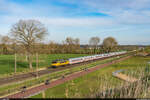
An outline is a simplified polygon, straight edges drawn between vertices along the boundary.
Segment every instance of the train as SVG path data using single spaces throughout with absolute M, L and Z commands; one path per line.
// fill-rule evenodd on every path
M 103 58 L 115 56 L 123 54 L 127 53 L 125 52 L 127 51 L 123 51 L 119 52 L 114 52 L 102 54 L 93 55 L 81 57 L 74 58 L 70 58 L 66 60 L 62 59 L 52 61 L 52 62 L 51 66 L 54 67 L 64 66 L 69 65 L 75 64 L 79 63 L 86 62 L 98 59 L 102 59 Z

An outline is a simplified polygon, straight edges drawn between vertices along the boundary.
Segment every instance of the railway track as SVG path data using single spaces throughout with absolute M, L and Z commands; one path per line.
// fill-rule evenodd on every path
M 14 93 L 16 94 L 11 94 L 7 96 L 2 97 L 5 98 L 27 98 L 41 92 L 42 91 L 46 90 L 47 88 L 51 88 L 57 85 L 61 84 L 65 82 L 76 78 L 92 72 L 97 70 L 108 66 L 112 64 L 117 63 L 126 59 L 130 58 L 132 56 L 125 56 L 127 57 L 123 57 L 117 60 L 114 61 L 116 62 L 110 62 L 100 65 L 98 65 L 87 70 L 88 71 L 83 71 L 75 73 L 74 73 L 63 78 L 63 79 L 61 78 L 51 82 L 52 83 L 47 85 L 43 84 L 42 84 L 38 86 L 28 89 L 27 89 L 25 93 L 20 92 Z
M 31 72 L 23 74 L 11 76 L 11 77 L 4 78 L 0 78 L 0 85 L 2 86 L 3 85 L 10 84 L 14 82 L 24 81 L 24 80 L 32 78 L 35 78 L 38 72 L 38 76 L 40 76 L 51 73 L 58 71 L 64 70 L 69 68 L 76 67 L 80 65 L 85 65 L 93 62 L 96 61 L 107 59 L 113 57 L 124 55 L 127 55 L 125 54 L 120 54 L 122 55 L 117 55 L 109 57 L 102 58 L 91 61 L 81 63 L 77 64 L 70 65 L 63 67 L 54 68 L 50 67 L 44 70 L 41 70 L 37 72 Z

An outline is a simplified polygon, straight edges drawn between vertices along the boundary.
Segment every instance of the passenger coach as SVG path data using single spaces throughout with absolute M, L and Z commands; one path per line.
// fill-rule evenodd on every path
M 115 56 L 123 54 L 127 53 L 125 52 L 127 51 L 124 51 L 120 52 L 115 52 L 102 54 L 89 56 L 80 57 L 76 58 L 71 58 L 66 60 L 60 59 L 62 60 L 56 60 L 52 62 L 51 66 L 55 67 L 60 66 L 70 65 L 80 63 L 94 60 L 108 57 Z

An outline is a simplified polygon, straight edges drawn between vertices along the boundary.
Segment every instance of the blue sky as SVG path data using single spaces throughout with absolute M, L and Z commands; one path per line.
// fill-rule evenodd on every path
M 120 44 L 137 44 L 150 45 L 150 38 L 149 40 L 150 34 L 150 0 L 0 0 L 0 35 L 6 35 L 10 30 L 12 25 L 19 21 L 21 19 L 35 19 L 40 21 L 49 29 L 49 34 L 44 41 L 48 42 L 50 40 L 61 43 L 67 37 L 72 37 L 79 38 L 81 44 L 87 44 L 91 36 L 96 36 L 100 37 L 102 44 L 103 39 L 109 36 L 115 37 Z

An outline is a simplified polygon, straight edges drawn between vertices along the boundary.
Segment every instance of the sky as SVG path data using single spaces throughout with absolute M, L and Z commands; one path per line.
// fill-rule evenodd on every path
M 128 45 L 150 45 L 150 0 L 0 0 L 0 35 L 7 35 L 12 27 L 13 24 L 17 23 L 21 19 L 25 20 L 32 19 L 38 20 L 45 25 L 48 30 L 49 34 L 45 39 L 45 42 L 54 41 L 60 43 L 68 37 L 79 38 L 81 44 L 88 44 L 90 38 L 96 36 L 100 38 L 102 43 L 103 39 L 110 36 L 115 37 L 119 44 Z

